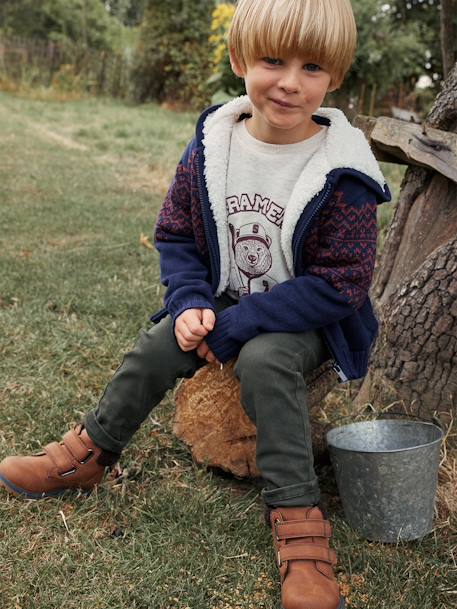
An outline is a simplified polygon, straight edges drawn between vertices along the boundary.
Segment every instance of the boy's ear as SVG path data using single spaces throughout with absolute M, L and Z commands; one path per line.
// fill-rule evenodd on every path
M 244 71 L 241 65 L 241 64 L 235 55 L 233 51 L 233 49 L 229 49 L 229 54 L 230 62 L 232 70 L 237 77 L 243 78 L 244 76 Z
M 327 90 L 327 93 L 330 93 L 335 91 L 339 89 L 341 87 L 338 84 L 331 81 L 331 82 Z

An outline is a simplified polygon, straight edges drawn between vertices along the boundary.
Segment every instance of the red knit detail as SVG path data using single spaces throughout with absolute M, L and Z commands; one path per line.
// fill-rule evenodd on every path
M 199 252 L 203 257 L 208 251 L 205 235 L 198 186 L 197 173 L 196 150 L 194 150 L 189 160 L 188 167 L 179 162 L 175 175 L 158 216 L 155 236 L 158 241 L 173 241 L 175 236 L 182 237 L 193 237 Z
M 304 256 L 307 272 L 323 278 L 344 295 L 355 308 L 359 308 L 365 300 L 371 283 L 375 263 L 377 231 L 376 201 L 368 199 L 349 204 L 345 201 L 342 192 L 336 191 L 320 215 L 318 221 L 311 230 L 305 242 Z

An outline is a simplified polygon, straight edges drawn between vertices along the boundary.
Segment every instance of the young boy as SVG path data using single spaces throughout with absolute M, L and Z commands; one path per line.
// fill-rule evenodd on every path
M 340 110 L 320 107 L 326 93 L 339 87 L 352 61 L 357 33 L 349 0 L 239 0 L 229 35 L 231 65 L 235 73 L 245 80 L 247 95 L 205 111 L 197 123 L 196 134 L 186 149 L 159 215 L 155 233 L 163 282 L 167 287 L 164 309 L 151 318 L 157 324 L 142 333 L 108 385 L 96 410 L 89 413 L 83 424 L 65 434 L 62 441 L 49 444 L 40 455 L 7 458 L 0 465 L 0 481 L 11 492 L 33 498 L 56 495 L 69 488 L 90 489 L 102 479 L 105 467 L 114 463 L 148 414 L 180 377 L 191 377 L 204 363 L 224 363 L 235 356 L 243 406 L 257 426 L 257 463 L 266 485 L 261 494 L 267 506 L 281 579 L 283 609 L 341 609 L 345 606 L 332 570 L 336 553 L 329 548 L 330 526 L 319 508 L 319 486 L 314 472 L 304 377 L 330 357 L 343 382 L 365 375 L 370 348 L 378 329 L 368 295 L 376 256 L 376 204 L 390 199 L 389 189 L 362 133 L 352 127 Z

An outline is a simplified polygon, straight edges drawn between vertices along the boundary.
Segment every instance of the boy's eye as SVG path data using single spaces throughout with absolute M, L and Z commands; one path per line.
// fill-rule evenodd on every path
M 277 58 L 267 57 L 263 57 L 262 60 L 271 65 L 280 65 L 281 61 L 281 60 Z
M 304 69 L 311 72 L 317 72 L 321 69 L 319 65 L 312 63 L 308 63 L 304 65 Z

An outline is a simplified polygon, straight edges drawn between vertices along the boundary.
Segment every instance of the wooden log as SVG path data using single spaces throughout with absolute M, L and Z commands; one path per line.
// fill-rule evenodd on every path
M 240 387 L 233 371 L 234 362 L 229 362 L 221 370 L 214 366 L 205 366 L 196 373 L 193 378 L 182 382 L 175 391 L 176 410 L 174 424 L 174 432 L 191 450 L 193 458 L 197 463 L 219 468 L 241 478 L 246 477 L 255 478 L 259 476 L 255 460 L 256 440 L 256 428 L 247 416 L 240 403 Z M 331 361 L 327 361 L 306 378 L 309 390 L 308 405 L 313 432 L 314 451 L 317 457 L 325 451 L 325 437 L 326 425 L 316 422 L 323 398 L 334 388 L 338 381 L 337 375 L 333 369 Z
M 391 109 L 391 114 L 393 118 L 404 121 L 419 124 L 422 122 L 419 116 L 415 111 L 407 110 L 401 107 L 391 106 L 390 111 Z
M 381 161 L 420 166 L 435 170 L 452 181 L 457 183 L 457 134 L 438 129 L 432 128 L 424 124 L 419 125 L 387 117 L 374 118 L 362 116 L 357 116 L 354 120 L 354 125 L 362 130 L 367 138 L 377 159 Z

